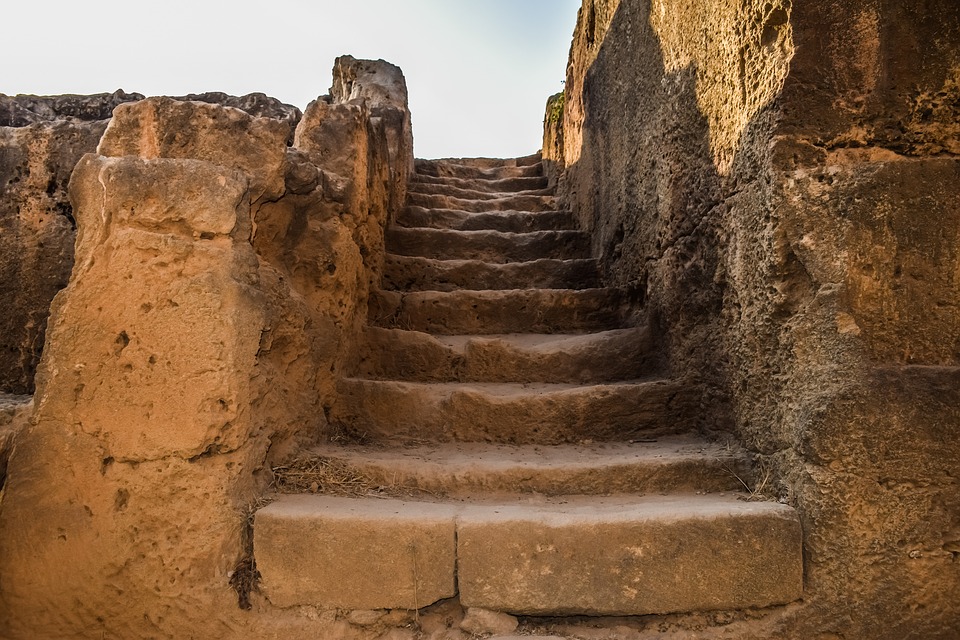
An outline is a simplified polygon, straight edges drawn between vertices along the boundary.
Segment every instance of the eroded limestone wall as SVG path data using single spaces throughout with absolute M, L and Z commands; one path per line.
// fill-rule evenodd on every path
M 95 151 L 82 157 L 70 180 L 70 198 L 78 224 L 75 262 L 69 284 L 55 299 L 37 381 L 33 422 L 16 437 L 0 505 L 0 636 L 7 638 L 66 637 L 266 637 L 278 614 L 249 594 L 253 576 L 249 518 L 271 482 L 271 468 L 304 444 L 335 434 L 325 415 L 337 375 L 351 355 L 348 347 L 366 316 L 366 293 L 381 271 L 383 227 L 399 197 L 394 178 L 412 159 L 412 149 L 391 154 L 389 140 L 402 138 L 402 130 L 372 116 L 372 100 L 323 97 L 310 105 L 295 131 L 284 118 L 261 117 L 217 104 L 154 97 L 118 107 Z M 398 68 L 379 70 L 395 87 L 404 84 Z
M 116 106 L 144 99 L 140 94 L 117 91 L 111 94 L 47 96 L 24 95 L 13 97 L 0 94 L 0 302 L 0 393 L 33 394 L 35 371 L 41 355 L 49 308 L 55 294 L 66 286 L 72 267 L 76 224 L 67 190 L 70 174 L 83 154 L 94 152 Z M 221 93 L 187 95 L 177 99 L 203 102 L 238 108 L 254 116 L 278 119 L 290 124 L 291 135 L 301 116 L 300 110 L 263 94 L 253 94 L 237 97 Z
M 960 212 L 958 143 L 960 46 L 960 8 L 943 0 L 910 7 L 892 2 L 687 2 L 680 0 L 584 0 L 571 54 L 562 122 L 547 131 L 544 156 L 565 169 L 559 183 L 593 241 L 610 283 L 644 290 L 643 320 L 655 328 L 675 374 L 701 387 L 703 429 L 733 431 L 757 456 L 768 493 L 799 508 L 805 531 L 806 596 L 801 606 L 771 613 L 764 622 L 727 630 L 738 637 L 954 638 L 960 610 L 949 594 L 957 592 L 960 527 L 960 368 Z

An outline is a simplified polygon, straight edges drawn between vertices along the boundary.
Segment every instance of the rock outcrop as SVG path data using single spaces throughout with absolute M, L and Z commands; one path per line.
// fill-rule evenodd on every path
M 0 312 L 0 392 L 33 393 L 36 366 L 41 356 L 49 308 L 55 294 L 67 284 L 72 266 L 76 225 L 67 189 L 70 174 L 83 154 L 95 151 L 115 109 L 143 100 L 145 96 L 120 90 L 111 94 L 47 96 L 0 96 L 0 243 L 0 293 L 7 304 Z M 181 97 L 173 100 L 203 102 L 236 108 L 253 116 L 279 121 L 290 133 L 287 143 L 292 142 L 293 132 L 301 117 L 300 109 L 261 94 L 236 97 L 221 93 L 206 93 Z M 168 131 L 178 128 L 185 132 L 191 129 L 190 123 L 170 121 L 164 123 Z M 163 142 L 169 147 L 182 144 L 182 140 L 172 138 Z M 222 149 L 221 155 L 232 153 L 233 149 Z M 158 115 L 171 116 L 169 108 Z M 277 194 L 282 187 L 274 184 L 273 191 Z M 136 111 L 120 110 L 126 115 Z
M 956 635 L 958 574 L 955 569 L 960 503 L 957 498 L 960 354 L 960 258 L 957 139 L 960 12 L 954 2 L 933 2 L 919 12 L 887 3 L 649 2 L 642 0 L 586 0 L 581 10 L 568 69 L 563 118 L 548 118 L 544 158 L 562 168 L 561 191 L 592 238 L 608 282 L 641 286 L 653 337 L 676 373 L 702 389 L 701 428 L 732 433 L 761 456 L 777 495 L 801 511 L 805 533 L 806 589 L 804 605 L 760 630 L 743 624 L 725 630 L 737 637 L 949 638 Z
M 118 106 L 94 152 L 83 156 L 70 179 L 70 198 L 77 222 L 76 258 L 69 284 L 54 300 L 43 363 L 38 372 L 33 423 L 19 434 L 9 466 L 0 515 L 0 632 L 3 637 L 142 637 L 169 636 L 228 637 L 241 623 L 255 580 L 248 517 L 271 480 L 270 468 L 284 460 L 296 446 L 331 434 L 323 407 L 332 403 L 333 382 L 366 316 L 366 292 L 381 270 L 383 234 L 395 182 L 413 158 L 392 165 L 385 122 L 374 119 L 366 98 L 343 104 L 324 97 L 292 131 L 288 119 L 253 116 L 241 110 L 202 102 L 152 98 Z M 354 127 L 331 126 L 330 114 L 349 117 Z M 303 148 L 287 147 L 296 138 Z

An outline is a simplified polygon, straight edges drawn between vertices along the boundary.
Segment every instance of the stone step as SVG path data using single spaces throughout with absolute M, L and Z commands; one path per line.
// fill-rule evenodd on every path
M 515 167 L 493 167 L 485 168 L 440 161 L 427 161 L 417 160 L 415 167 L 416 174 L 434 177 L 452 177 L 464 179 L 477 179 L 493 181 L 521 177 L 542 177 L 544 173 L 542 163 L 531 165 Z
M 543 176 L 543 166 L 540 154 L 535 154 L 527 157 L 506 159 L 490 158 L 452 158 L 428 160 L 419 158 L 415 162 L 415 173 L 436 177 L 454 177 L 472 179 L 483 179 L 496 180 L 515 177 L 538 177 Z
M 414 192 L 407 192 L 407 205 L 427 208 L 448 209 L 453 209 L 475 213 L 497 211 L 524 211 L 535 212 L 552 211 L 557 209 L 557 197 L 550 195 L 511 195 L 490 199 L 471 199 L 442 195 L 431 195 Z
M 466 231 L 441 229 L 390 227 L 385 234 L 385 245 L 388 251 L 396 255 L 421 257 L 445 260 L 479 260 L 491 263 L 506 263 L 530 261 L 547 258 L 560 259 L 591 259 L 590 237 L 582 231 L 538 231 L 526 233 L 514 233 L 488 230 Z
M 741 501 L 735 496 L 701 496 L 677 495 L 632 499 L 567 499 L 563 505 L 508 505 L 465 509 L 457 520 L 457 578 L 460 601 L 465 606 L 525 615 L 641 615 L 750 608 L 786 604 L 802 597 L 803 584 L 801 527 L 796 512 L 785 504 Z
M 526 446 L 496 445 L 481 443 L 453 443 L 411 447 L 393 446 L 384 447 L 328 444 L 311 449 L 305 459 L 326 462 L 362 481 L 363 485 L 394 495 L 426 494 L 461 498 L 526 493 L 548 496 L 572 495 L 652 494 L 683 491 L 690 493 L 741 491 L 753 483 L 748 457 L 732 448 L 690 436 L 671 436 L 637 443 L 607 443 L 584 445 Z
M 260 590 L 275 607 L 316 606 L 326 609 L 418 609 L 458 594 L 462 605 L 525 615 L 640 615 L 751 608 L 787 604 L 803 596 L 801 527 L 795 510 L 778 503 L 739 501 L 735 495 L 679 495 L 671 496 L 523 498 L 506 501 L 455 503 L 347 498 L 316 495 L 283 495 L 256 512 L 253 529 L 256 565 L 261 577 Z
M 510 158 L 478 157 L 445 158 L 436 160 L 434 162 L 448 163 L 466 166 L 483 168 L 504 167 L 513 167 L 532 166 L 541 163 L 542 159 L 542 154 L 538 152 L 526 156 Z
M 655 373 L 662 369 L 647 328 L 631 328 L 588 334 L 519 334 L 488 336 L 435 336 L 420 332 L 368 327 L 360 346 L 357 376 L 363 378 L 417 382 L 531 382 L 587 384 L 635 379 Z
M 543 289 L 478 291 L 465 290 L 447 292 L 433 291 L 413 292 L 371 291 L 368 311 L 371 325 L 449 335 L 476 334 L 589 332 L 613 329 L 622 326 L 626 310 L 627 296 L 619 289 L 602 288 L 581 290 Z
M 414 181 L 409 184 L 408 193 L 413 193 L 425 195 L 436 195 L 449 196 L 461 199 L 471 199 L 475 200 L 496 199 L 513 196 L 544 196 L 553 195 L 553 190 L 546 187 L 526 190 L 513 190 L 505 192 L 492 192 L 487 189 L 474 189 L 451 184 L 418 182 Z
M 406 227 L 420 227 L 462 230 L 492 230 L 519 233 L 546 230 L 578 230 L 578 224 L 570 211 L 528 212 L 524 211 L 470 212 L 451 209 L 431 209 L 422 207 L 408 206 L 399 214 L 396 224 Z
M 484 191 L 490 193 L 501 192 L 499 193 L 543 189 L 549 186 L 547 177 L 542 176 L 507 178 L 498 180 L 458 178 L 452 176 L 438 177 L 421 174 L 414 174 L 411 178 L 411 184 L 444 184 L 470 190 Z
M 450 292 L 458 289 L 479 290 L 510 289 L 589 289 L 601 286 L 596 260 L 565 260 L 543 259 L 533 261 L 502 264 L 497 264 L 475 260 L 437 260 L 425 258 L 387 254 L 385 258 L 382 285 L 384 289 L 398 291 L 421 291 L 430 290 Z
M 588 385 L 533 383 L 421 383 L 345 378 L 338 382 L 339 397 L 330 410 L 329 421 L 351 436 L 372 441 L 399 440 L 421 442 L 491 442 L 507 444 L 560 444 L 589 440 L 602 441 L 639 439 L 688 432 L 693 408 L 699 401 L 679 382 L 664 380 Z

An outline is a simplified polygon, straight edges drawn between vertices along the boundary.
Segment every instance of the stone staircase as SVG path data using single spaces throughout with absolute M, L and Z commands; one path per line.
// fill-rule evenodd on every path
M 385 237 L 388 249 L 382 288 L 370 300 L 370 322 L 354 376 L 341 381 L 341 399 L 328 415 L 343 437 L 313 451 L 301 461 L 307 484 L 280 484 L 306 492 L 280 495 L 254 517 L 254 551 L 263 594 L 277 606 L 313 605 L 340 609 L 418 609 L 457 595 L 462 605 L 524 615 L 634 615 L 771 606 L 793 602 L 803 594 L 800 525 L 794 510 L 778 503 L 746 500 L 742 492 L 752 473 L 748 462 L 735 448 L 710 442 L 693 432 L 691 419 L 699 404 L 689 389 L 665 376 L 647 331 L 631 325 L 629 292 L 602 288 L 589 240 L 548 189 L 538 156 L 508 160 L 467 159 L 418 162 L 405 210 Z

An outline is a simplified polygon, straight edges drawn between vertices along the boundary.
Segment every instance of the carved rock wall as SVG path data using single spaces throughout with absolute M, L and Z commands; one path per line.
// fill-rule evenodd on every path
M 702 387 L 704 429 L 735 432 L 770 473 L 767 492 L 798 507 L 805 530 L 806 595 L 802 607 L 769 613 L 766 623 L 725 629 L 737 637 L 951 638 L 956 634 L 958 579 L 960 433 L 960 289 L 957 72 L 960 67 L 960 9 L 946 1 L 929 3 L 922 9 L 882 1 L 789 3 L 662 0 L 584 0 L 571 53 L 562 123 L 547 128 L 544 156 L 565 169 L 559 183 L 602 258 L 608 282 L 642 289 L 643 319 L 655 329 L 676 374 Z
M 32 423 L 16 437 L 0 504 L 0 637 L 9 638 L 60 637 L 237 637 L 248 632 L 263 638 L 275 620 L 269 609 L 254 619 L 240 606 L 270 607 L 253 597 L 249 516 L 271 481 L 270 469 L 301 446 L 334 434 L 325 417 L 337 374 L 351 354 L 345 347 L 366 316 L 366 291 L 381 271 L 383 229 L 395 194 L 386 123 L 371 117 L 372 104 L 362 99 L 344 105 L 328 97 L 314 102 L 294 133 L 283 118 L 256 117 L 232 107 L 152 97 L 118 107 L 95 152 L 84 156 L 73 172 L 69 190 L 78 225 L 75 262 L 69 284 L 54 300 L 37 386 Z

